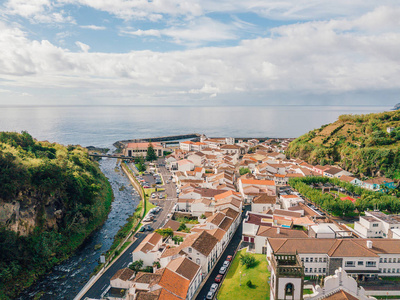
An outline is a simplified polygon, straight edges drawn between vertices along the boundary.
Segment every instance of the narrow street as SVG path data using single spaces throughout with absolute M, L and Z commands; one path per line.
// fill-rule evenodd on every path
M 237 229 L 230 242 L 227 246 L 220 258 L 218 262 L 216 264 L 214 269 L 199 293 L 196 298 L 196 300 L 204 300 L 211 286 L 215 281 L 215 277 L 219 274 L 219 270 L 228 255 L 233 255 L 238 246 L 241 241 L 242 237 L 242 226 L 243 222 L 241 221 Z M 243 213 L 242 214 L 242 219 L 244 215 L 245 216 L 247 209 L 251 207 L 247 206 L 246 206 Z M 221 285 L 223 281 L 221 281 L 220 285 Z M 226 271 L 225 275 L 225 277 L 227 273 Z

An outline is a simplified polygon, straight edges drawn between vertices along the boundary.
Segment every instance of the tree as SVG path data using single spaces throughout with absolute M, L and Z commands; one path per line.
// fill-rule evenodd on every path
M 249 168 L 245 168 L 243 167 L 239 169 L 240 176 L 241 175 L 245 175 L 243 174 L 251 173 L 250 169 Z
M 154 148 L 151 142 L 150 142 L 148 146 L 146 157 L 147 162 L 148 161 L 152 161 L 157 160 L 157 156 L 155 152 Z
M 240 263 L 247 268 L 251 268 L 252 267 L 256 264 L 256 260 L 255 257 L 248 253 L 245 253 L 240 255 Z
M 155 230 L 155 232 L 161 235 L 165 238 L 170 237 L 168 236 L 173 236 L 173 230 L 170 228 L 166 228 L 164 229 L 159 229 Z
M 142 268 L 144 263 L 143 260 L 140 259 L 140 260 L 135 261 L 128 267 L 132 270 L 136 272 L 137 272 Z

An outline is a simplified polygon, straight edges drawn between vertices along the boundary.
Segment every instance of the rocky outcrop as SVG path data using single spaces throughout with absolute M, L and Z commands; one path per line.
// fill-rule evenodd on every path
M 15 232 L 22 236 L 26 236 L 32 232 L 34 228 L 40 226 L 41 228 L 58 230 L 58 227 L 62 220 L 64 214 L 58 198 L 56 197 L 47 197 L 44 202 L 40 194 L 33 192 L 26 194 L 20 194 L 18 198 L 11 202 L 0 199 L 0 224 L 6 228 Z

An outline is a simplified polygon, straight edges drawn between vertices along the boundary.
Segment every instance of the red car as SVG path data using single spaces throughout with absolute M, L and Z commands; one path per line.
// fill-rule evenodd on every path
M 223 275 L 219 274 L 218 274 L 215 279 L 215 280 L 216 283 L 220 283 L 223 277 Z
M 232 261 L 232 257 L 233 259 L 232 255 L 228 255 L 226 259 L 226 261 L 230 261 L 228 262 Z

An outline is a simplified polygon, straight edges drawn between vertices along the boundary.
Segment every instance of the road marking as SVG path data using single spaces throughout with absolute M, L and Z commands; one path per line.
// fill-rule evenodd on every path
M 103 288 L 102 287 L 101 291 L 105 289 L 108 285 L 109 284 L 105 284 Z

